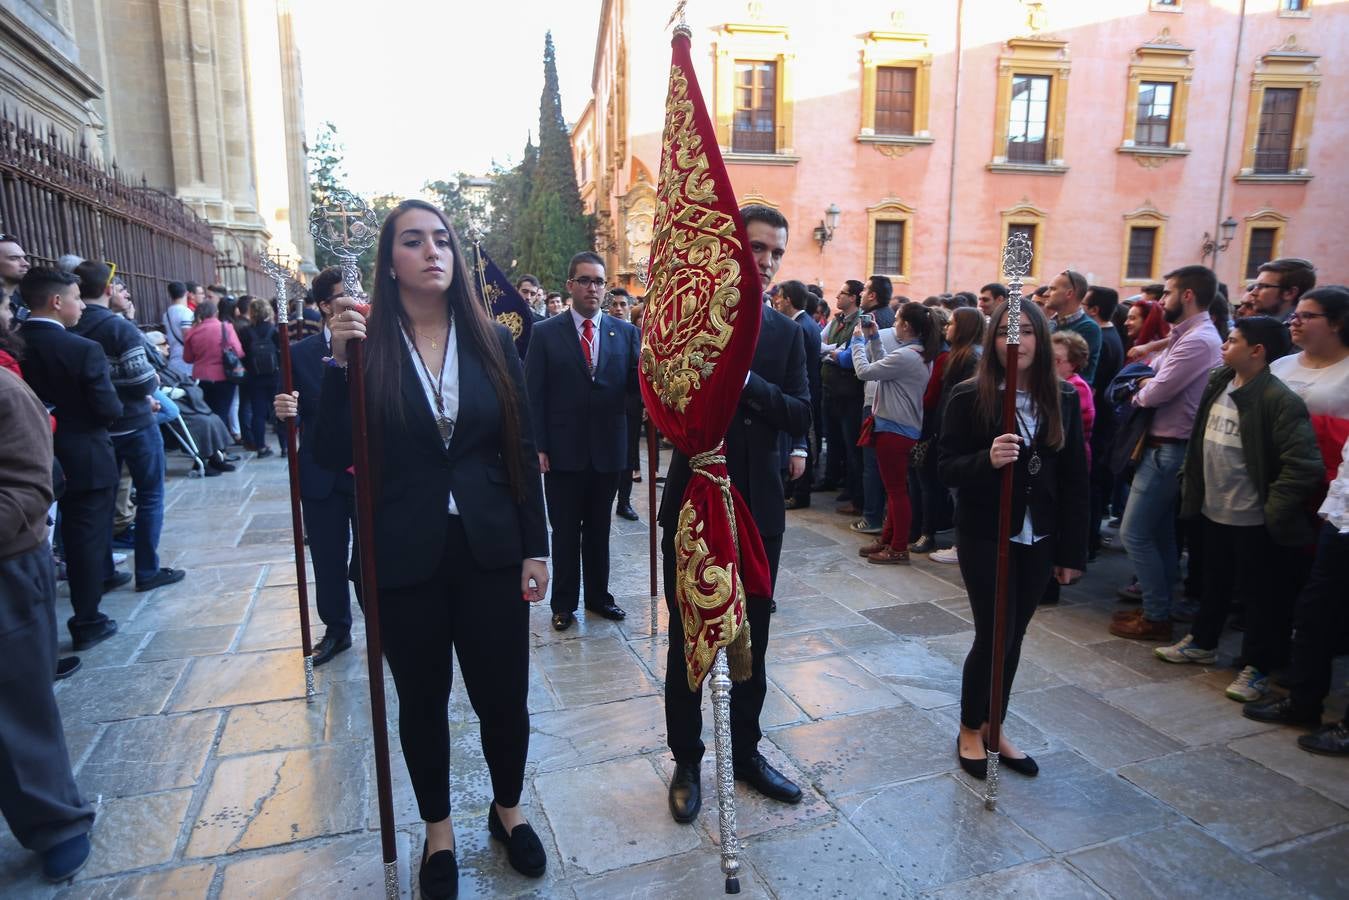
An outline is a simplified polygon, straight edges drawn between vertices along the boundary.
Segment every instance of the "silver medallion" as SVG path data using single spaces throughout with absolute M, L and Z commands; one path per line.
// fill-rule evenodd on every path
M 1040 472 L 1042 465 L 1041 460 L 1037 453 L 1033 453 L 1028 461 L 1027 468 L 1028 473 L 1033 476 L 1038 474 Z

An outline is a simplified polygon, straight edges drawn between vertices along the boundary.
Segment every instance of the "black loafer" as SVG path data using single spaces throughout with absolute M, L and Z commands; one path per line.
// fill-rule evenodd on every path
M 1027 755 L 1020 758 L 1015 758 L 1007 756 L 1000 756 L 1000 763 L 1004 766 L 1012 771 L 1027 777 L 1034 777 L 1038 775 L 1039 769 L 1038 764 L 1031 756 Z
M 734 774 L 735 780 L 744 782 L 769 798 L 792 804 L 800 803 L 803 794 L 797 785 L 770 765 L 761 754 L 756 753 L 753 757 L 742 762 L 738 761 L 734 763 Z
M 552 617 L 552 625 L 555 630 L 560 631 L 565 631 L 575 623 L 576 619 L 574 614 L 569 612 L 555 612 Z
M 689 824 L 695 820 L 701 808 L 700 766 L 677 763 L 668 791 L 668 803 L 673 819 L 679 824 Z
M 537 878 L 542 876 L 546 869 L 546 855 L 538 836 L 528 823 L 517 825 L 508 833 L 500 819 L 494 801 L 490 807 L 488 822 L 489 832 L 493 838 L 505 844 L 510 865 L 519 873 L 528 877 Z
M 102 583 L 102 593 L 109 593 L 118 590 L 127 584 L 131 582 L 133 577 L 131 573 L 116 571 L 113 575 L 104 579 Z
M 424 841 L 423 854 L 419 875 L 419 887 L 422 900 L 454 900 L 458 894 L 458 868 L 455 853 L 451 850 L 442 850 L 428 856 L 426 843 Z
M 982 781 L 987 779 L 987 761 L 986 757 L 974 759 L 965 757 L 961 754 L 959 738 L 957 736 L 956 743 L 957 756 L 961 769 L 973 778 Z
M 594 613 L 606 619 L 616 621 L 620 621 L 626 619 L 626 613 L 612 601 L 612 597 L 601 605 L 586 605 L 586 611 Z
M 81 659 L 77 656 L 67 656 L 58 658 L 55 675 L 55 680 L 64 680 L 72 675 L 81 668 L 82 664 Z
M 350 648 L 352 644 L 350 634 L 335 634 L 329 631 L 313 649 L 313 666 L 317 668 L 334 658 L 338 654 Z
M 1244 717 L 1260 722 L 1287 725 L 1314 729 L 1320 727 L 1323 711 L 1321 707 L 1311 708 L 1299 707 L 1290 696 L 1245 703 L 1241 711 Z
M 639 521 L 639 516 L 630 503 L 619 504 L 616 510 L 617 515 L 622 518 L 629 521 Z

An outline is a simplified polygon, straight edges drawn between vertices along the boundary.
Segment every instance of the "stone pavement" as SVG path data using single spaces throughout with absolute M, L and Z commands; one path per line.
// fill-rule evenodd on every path
M 806 790 L 803 803 L 789 808 L 738 790 L 745 897 L 1206 896 L 1244 897 L 1345 896 L 1349 891 L 1349 763 L 1306 755 L 1293 744 L 1296 732 L 1249 722 L 1222 693 L 1232 671 L 1167 665 L 1151 658 L 1151 646 L 1111 638 L 1105 627 L 1129 568 L 1121 553 L 1107 552 L 1082 583 L 1033 619 L 1007 729 L 1043 767 L 1034 781 L 1007 772 L 998 811 L 984 811 L 979 786 L 959 772 L 953 753 L 961 663 L 973 633 L 957 570 L 922 560 L 910 569 L 867 566 L 854 554 L 859 541 L 819 493 L 816 508 L 791 514 L 772 633 L 763 751 Z M 317 701 L 304 701 L 284 462 L 251 461 L 219 479 L 188 480 L 174 457 L 163 551 L 166 563 L 189 568 L 185 583 L 144 595 L 122 590 L 104 600 L 123 632 L 84 655 L 84 670 L 56 687 L 80 786 L 99 806 L 92 861 L 71 886 L 45 886 L 33 859 L 0 828 L 0 895 L 7 898 L 242 897 L 380 897 L 382 892 L 363 632 L 354 649 L 319 671 Z M 532 733 L 525 805 L 550 857 L 541 882 L 518 877 L 486 836 L 485 817 L 491 794 L 474 717 L 460 689 L 451 703 L 454 803 L 463 897 L 713 897 L 721 893 L 714 802 L 691 828 L 671 822 L 664 797 L 672 766 L 665 749 L 661 690 L 666 642 L 649 634 L 645 525 L 615 520 L 613 590 L 630 615 L 625 623 L 586 621 L 560 636 L 550 628 L 546 604 L 532 613 Z M 402 885 L 410 889 L 409 858 L 421 853 L 421 830 L 398 744 L 391 680 L 388 687 Z M 711 753 L 702 771 L 711 792 Z

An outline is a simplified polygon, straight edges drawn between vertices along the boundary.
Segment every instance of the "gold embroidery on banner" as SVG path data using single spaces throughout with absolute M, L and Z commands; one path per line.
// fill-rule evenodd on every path
M 523 321 L 521 315 L 515 312 L 504 312 L 499 314 L 495 317 L 495 321 L 507 328 L 510 332 L 514 340 L 520 338 L 523 332 Z
M 687 667 L 690 690 L 697 690 L 705 673 L 709 671 L 717 649 L 736 630 L 735 605 L 729 602 L 734 595 L 739 595 L 743 589 L 734 563 L 721 567 L 710 564 L 707 543 L 703 535 L 705 523 L 696 520 L 696 513 L 691 503 L 685 502 L 680 509 L 675 536 L 678 580 L 676 585 L 677 603 L 683 624 L 687 647 L 692 644 L 693 664 Z M 714 611 L 725 607 L 719 619 L 699 619 L 696 613 L 697 609 Z M 713 639 L 705 640 L 704 635 L 710 632 Z
M 672 66 L 651 257 L 652 267 L 640 366 L 663 405 L 683 413 L 705 378 L 709 377 L 731 338 L 740 298 L 741 267 L 735 255 L 740 248 L 733 218 L 706 205 L 718 202 L 702 140 L 695 126 L 694 105 L 688 97 L 688 80 L 679 66 Z

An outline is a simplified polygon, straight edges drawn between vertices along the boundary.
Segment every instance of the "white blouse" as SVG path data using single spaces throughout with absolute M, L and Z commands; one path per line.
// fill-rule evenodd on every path
M 445 413 L 452 421 L 458 419 L 459 405 L 459 366 L 454 324 L 451 320 L 446 339 L 447 343 L 443 365 L 443 376 L 440 381 L 440 397 Z M 437 383 L 431 372 L 424 368 L 412 340 L 404 331 L 403 336 L 412 357 L 412 362 L 433 420 L 439 415 L 436 400 Z M 448 501 L 448 512 L 452 515 L 460 515 L 454 497 L 451 492 Z

